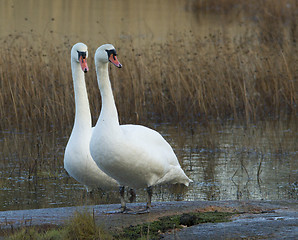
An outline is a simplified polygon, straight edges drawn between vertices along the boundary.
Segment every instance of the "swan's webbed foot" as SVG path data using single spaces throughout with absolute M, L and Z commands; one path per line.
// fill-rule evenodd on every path
M 105 213 L 112 214 L 118 213 L 129 214 L 143 214 L 150 213 L 151 205 L 151 200 L 153 191 L 151 186 L 147 187 L 147 201 L 146 208 L 144 209 L 138 210 L 130 209 L 126 207 L 126 203 L 124 197 L 125 188 L 124 186 L 120 186 L 119 189 L 121 204 L 121 206 L 120 211 L 110 211 Z M 134 192 L 135 195 L 135 193 L 134 189 L 130 189 L 130 193 L 132 197 Z
M 126 207 L 126 203 L 124 198 L 125 186 L 120 186 L 119 189 L 121 203 L 121 207 L 120 210 L 111 211 L 105 212 L 108 214 L 124 213 L 126 213 L 131 210 Z
M 137 210 L 135 214 L 143 214 L 150 213 L 150 208 L 146 207 L 146 208 L 138 211 Z
M 143 214 L 150 213 L 151 205 L 151 201 L 153 190 L 152 192 L 152 187 L 150 186 L 148 187 L 147 188 L 147 201 L 146 208 L 144 209 L 139 210 L 135 211 L 127 211 L 127 210 L 124 212 L 122 213 L 133 214 Z
M 143 214 L 150 213 L 150 208 L 141 209 L 135 210 L 137 209 L 130 209 L 128 208 L 126 209 L 121 213 L 126 214 L 133 214 L 131 215 Z
M 125 207 L 127 206 L 123 207 L 121 205 L 120 209 L 117 210 L 107 211 L 103 213 L 108 214 L 123 214 L 121 213 L 126 214 L 131 214 L 133 210 L 129 208 Z
M 121 207 L 120 212 L 123 213 L 128 213 L 132 212 L 132 209 L 126 207 L 126 206 L 124 207 L 125 208 Z

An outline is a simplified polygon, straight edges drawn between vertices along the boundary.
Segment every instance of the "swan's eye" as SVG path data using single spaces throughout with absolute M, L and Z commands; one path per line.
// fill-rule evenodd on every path
M 117 56 L 116 50 L 114 49 L 110 49 L 112 50 L 106 50 L 106 51 L 108 55 L 108 57 L 109 59 L 111 55 L 113 55 L 113 59 L 115 60 L 115 56 Z
M 87 54 L 87 52 L 76 51 L 78 52 L 78 58 L 79 60 L 81 56 L 84 60 L 86 58 Z

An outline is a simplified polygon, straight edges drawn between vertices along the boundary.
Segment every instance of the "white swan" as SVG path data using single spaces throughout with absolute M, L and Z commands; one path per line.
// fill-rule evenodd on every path
M 136 188 L 147 188 L 148 197 L 146 209 L 151 208 L 151 199 L 152 193 L 151 186 L 168 183 L 174 184 L 179 183 L 188 186 L 192 180 L 187 177 L 182 169 L 172 148 L 162 136 L 156 131 L 140 125 L 119 125 L 118 115 L 109 78 L 108 69 L 108 65 L 109 61 L 119 68 L 122 66 L 119 62 L 116 56 L 116 51 L 112 44 L 106 44 L 99 47 L 95 54 L 95 61 L 98 83 L 102 100 L 102 107 L 100 115 L 92 134 L 90 145 L 90 151 L 94 160 L 101 169 L 110 176 L 118 181 L 120 185 Z M 121 191 L 121 205 L 122 211 L 126 211 L 126 205 Z
M 73 129 L 65 150 L 64 161 L 64 167 L 66 170 L 72 177 L 85 186 L 88 192 L 94 189 L 101 188 L 99 189 L 106 190 L 117 189 L 119 185 L 116 181 L 100 170 L 90 155 L 89 145 L 92 133 L 92 125 L 91 116 L 85 81 L 84 72 L 88 72 L 87 59 L 88 55 L 87 46 L 82 43 L 77 43 L 72 47 L 71 54 L 71 65 L 75 97 L 75 119 Z

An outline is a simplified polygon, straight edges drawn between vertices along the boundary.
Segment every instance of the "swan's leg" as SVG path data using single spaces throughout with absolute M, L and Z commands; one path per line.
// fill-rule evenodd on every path
M 131 211 L 130 209 L 126 208 L 124 212 L 124 213 L 133 214 L 145 214 L 150 212 L 151 205 L 151 201 L 153 190 L 152 192 L 152 187 L 150 186 L 151 187 L 147 187 L 147 201 L 146 208 L 138 211 Z M 132 188 L 131 190 L 133 190 Z
M 136 192 L 132 187 L 129 191 L 130 195 L 129 199 L 130 201 L 131 204 L 134 200 L 135 202 L 136 196 Z
M 95 195 L 94 190 L 87 192 L 87 196 L 91 198 L 89 199 L 95 199 Z
M 149 213 L 151 206 L 151 200 L 153 191 L 152 190 L 152 186 L 148 186 L 150 187 L 147 187 L 147 204 L 146 209 Z
M 138 211 L 133 211 L 130 209 L 126 207 L 126 204 L 124 198 L 124 186 L 122 186 L 118 189 L 120 190 L 121 202 L 121 211 L 122 213 L 131 214 L 142 214 L 149 213 L 150 211 L 151 205 L 152 191 L 152 187 L 147 187 L 147 204 L 145 209 Z M 135 193 L 135 191 L 134 189 L 130 189 L 130 194 Z
M 127 211 L 131 210 L 126 207 L 126 203 L 124 198 L 125 186 L 120 186 L 119 189 L 121 204 L 121 208 L 119 212 L 119 210 L 115 211 L 114 210 L 112 211 L 107 211 L 104 213 L 108 214 L 123 213 L 127 213 Z
M 120 194 L 121 206 L 121 212 L 125 212 L 126 208 L 126 203 L 124 198 L 125 186 L 120 186 L 119 189 Z

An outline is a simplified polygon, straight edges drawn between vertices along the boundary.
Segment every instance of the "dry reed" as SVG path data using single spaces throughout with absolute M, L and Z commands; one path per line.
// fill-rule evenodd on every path
M 124 66 L 122 70 L 111 68 L 111 77 L 116 100 L 122 122 L 145 122 L 150 116 L 163 121 L 180 122 L 194 122 L 205 116 L 213 118 L 244 117 L 249 121 L 296 112 L 297 92 L 297 53 L 296 42 L 297 36 L 295 8 L 295 1 L 278 1 L 269 3 L 261 0 L 254 16 L 257 20 L 252 33 L 249 29 L 240 37 L 231 37 L 219 31 L 204 37 L 193 32 L 174 35 L 176 40 L 169 40 L 163 44 L 155 44 L 137 49 L 132 48 L 132 42 L 121 41 L 114 45 L 120 49 L 119 58 Z M 59 48 L 44 39 L 40 39 L 39 48 L 24 36 L 10 36 L 14 41 L 6 41 L 0 51 L 1 56 L 6 56 L 0 59 L 0 76 L 1 92 L 0 97 L 1 129 L 16 129 L 20 131 L 33 130 L 39 132 L 55 130 L 62 131 L 73 123 L 74 105 L 69 56 L 71 46 L 67 43 Z M 92 112 L 96 120 L 100 109 L 100 99 L 95 74 L 91 72 L 86 75 Z M 224 9 L 223 14 L 229 11 L 236 11 L 236 2 L 232 1 L 197 1 L 196 11 Z M 253 14 L 251 3 L 249 11 L 244 10 L 248 1 L 237 1 L 237 10 L 244 14 Z M 94 54 L 94 49 L 90 48 L 90 56 Z M 89 60 L 89 65 L 93 65 L 92 56 Z

